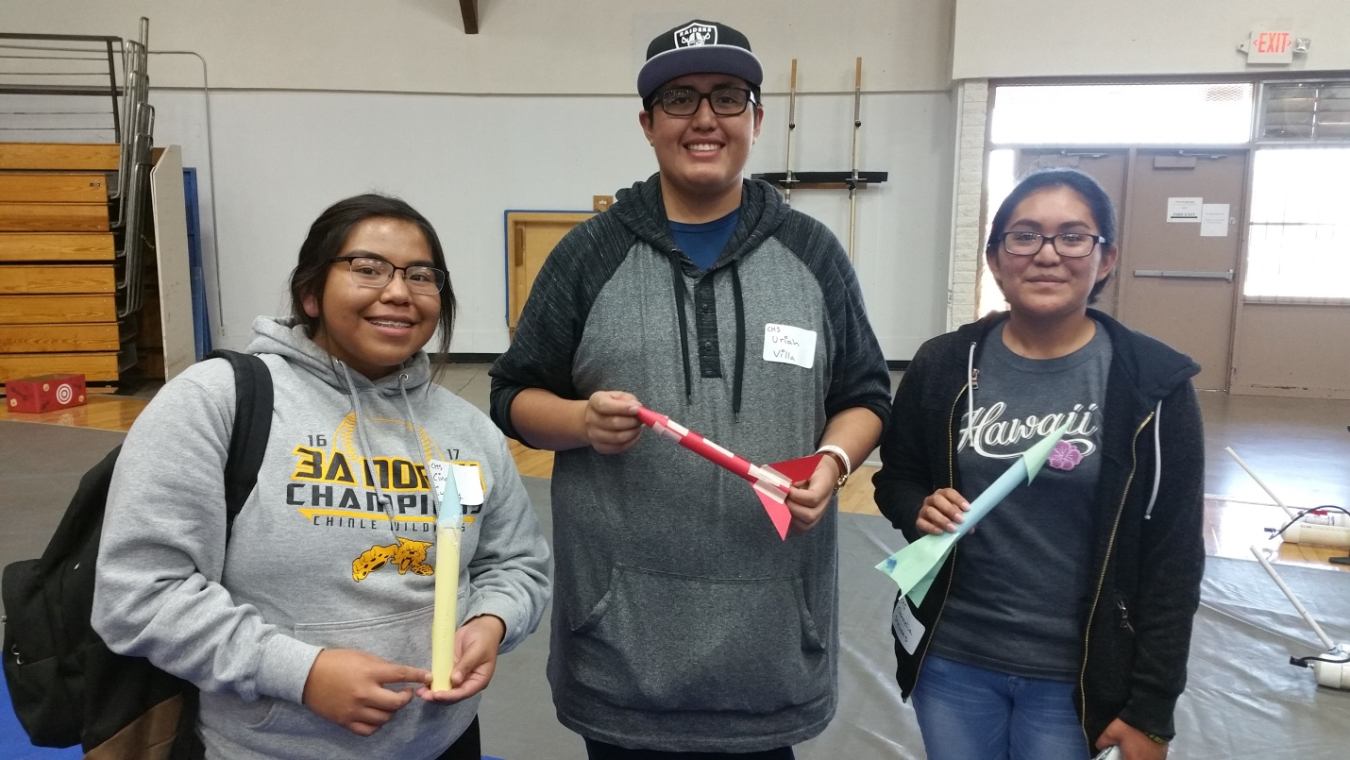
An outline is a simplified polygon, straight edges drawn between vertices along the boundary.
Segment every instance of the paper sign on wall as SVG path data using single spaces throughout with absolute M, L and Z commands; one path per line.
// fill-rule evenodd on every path
M 1172 223 L 1178 222 L 1185 223 L 1199 223 L 1203 201 L 1202 197 L 1169 197 L 1167 208 L 1167 222 Z
M 1205 237 L 1224 237 L 1228 236 L 1230 204 L 1202 204 L 1200 224 L 1201 223 L 1200 236 Z

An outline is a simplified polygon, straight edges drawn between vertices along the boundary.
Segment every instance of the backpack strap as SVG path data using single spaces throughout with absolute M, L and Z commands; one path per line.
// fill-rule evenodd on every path
M 255 486 L 269 436 L 273 410 L 273 388 L 271 375 L 265 363 L 257 356 L 218 348 L 206 358 L 223 358 L 230 362 L 234 370 L 236 405 L 227 461 L 224 474 L 225 486 L 227 541 L 234 520 Z

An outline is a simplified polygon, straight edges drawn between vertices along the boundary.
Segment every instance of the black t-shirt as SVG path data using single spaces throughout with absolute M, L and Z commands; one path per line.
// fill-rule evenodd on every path
M 973 396 L 973 416 L 964 413 L 958 451 L 963 496 L 972 501 L 1003 473 L 1019 455 L 1068 420 L 1071 427 L 1031 484 L 1018 487 L 960 541 L 954 583 L 930 651 L 946 658 L 1015 675 L 1058 680 L 1076 680 L 1082 655 L 1080 606 L 1089 589 L 1093 519 L 1090 511 L 1100 470 L 1101 426 L 1111 355 L 1110 337 L 1100 325 L 1087 345 L 1067 356 L 1046 360 L 1028 359 L 1015 354 L 1004 345 L 1001 324 L 985 338 Z

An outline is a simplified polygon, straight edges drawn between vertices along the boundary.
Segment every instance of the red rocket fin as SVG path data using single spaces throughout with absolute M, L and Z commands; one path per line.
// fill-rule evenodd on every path
M 792 483 L 808 480 L 814 472 L 822 456 L 818 454 L 768 465 L 764 468 L 784 477 Z M 791 521 L 791 515 L 783 500 L 784 494 L 780 492 L 777 496 L 766 493 L 761 486 L 756 485 L 755 491 L 779 534 L 781 539 L 786 539 L 787 531 Z
M 792 518 L 785 504 L 762 492 L 757 487 L 754 492 L 760 500 L 774 525 L 781 539 L 786 539 L 787 531 Z
M 809 480 L 824 455 L 819 454 L 771 464 L 767 466 L 788 478 L 793 483 Z

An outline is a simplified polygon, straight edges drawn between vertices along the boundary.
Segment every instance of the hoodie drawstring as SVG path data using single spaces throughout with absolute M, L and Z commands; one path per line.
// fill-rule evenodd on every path
M 735 371 L 733 382 L 733 421 L 738 423 L 742 397 L 746 338 L 744 304 L 741 281 L 739 273 L 738 262 L 733 262 L 731 266 L 736 325 L 736 348 Z
M 1144 520 L 1151 520 L 1151 513 L 1156 502 L 1160 486 L 1162 462 L 1161 437 L 1160 431 L 1162 399 L 1157 402 L 1154 420 L 1154 446 L 1155 450 L 1154 471 L 1154 479 L 1151 496 L 1145 511 Z
M 684 280 L 677 251 L 668 257 L 672 272 L 673 284 L 681 342 L 681 356 L 683 364 L 685 397 L 687 406 L 692 403 L 692 389 L 687 328 L 687 320 L 685 309 L 686 302 Z
M 355 387 L 351 377 L 350 370 L 344 362 L 337 362 L 342 369 L 352 403 L 355 417 L 355 427 L 363 449 L 367 456 L 366 461 L 367 469 L 377 494 L 377 501 L 380 505 L 382 511 L 388 515 L 392 532 L 394 527 L 394 517 L 392 500 L 383 492 L 378 471 L 370 457 L 373 451 L 369 441 L 359 400 L 359 393 Z
M 345 363 L 339 361 L 335 363 L 341 367 L 353 406 L 356 430 L 363 451 L 366 455 L 367 466 L 381 509 L 389 517 L 391 532 L 396 532 L 392 499 L 385 494 L 380 483 L 379 473 L 372 460 L 374 450 L 369 441 L 360 402 L 360 395 L 353 383 L 349 369 Z M 425 448 L 417 433 L 420 428 L 414 413 L 414 408 L 409 399 L 405 383 L 408 378 L 407 373 L 399 373 L 399 389 L 404 402 L 411 428 L 410 433 L 414 440 L 414 447 L 421 455 L 424 471 L 429 480 L 430 470 Z M 430 491 L 433 506 L 439 515 L 440 501 L 433 487 Z
M 738 264 L 734 261 L 730 266 L 731 270 L 736 327 L 736 352 L 733 382 L 733 419 L 738 423 L 742 402 L 745 359 L 746 336 L 744 299 Z M 686 404 L 692 404 L 692 382 L 686 310 L 685 283 L 677 251 L 669 257 L 672 274 L 672 282 L 675 298 L 681 343 L 681 355 L 683 367 Z
M 415 449 L 421 453 L 422 462 L 425 474 L 428 480 L 428 488 L 430 493 L 435 514 L 440 516 L 441 500 L 435 488 L 430 485 L 431 470 L 426 453 L 426 449 L 418 435 L 418 431 L 422 429 L 415 416 L 414 407 L 409 398 L 405 383 L 410 375 L 400 372 L 399 377 L 399 389 L 405 405 L 411 426 L 410 433 L 414 440 Z
M 967 374 L 967 379 L 968 387 L 967 392 L 968 410 L 966 426 L 970 431 L 974 421 L 974 409 L 973 394 L 977 386 L 975 379 L 974 368 L 974 358 L 978 342 L 972 342 L 968 353 Z

